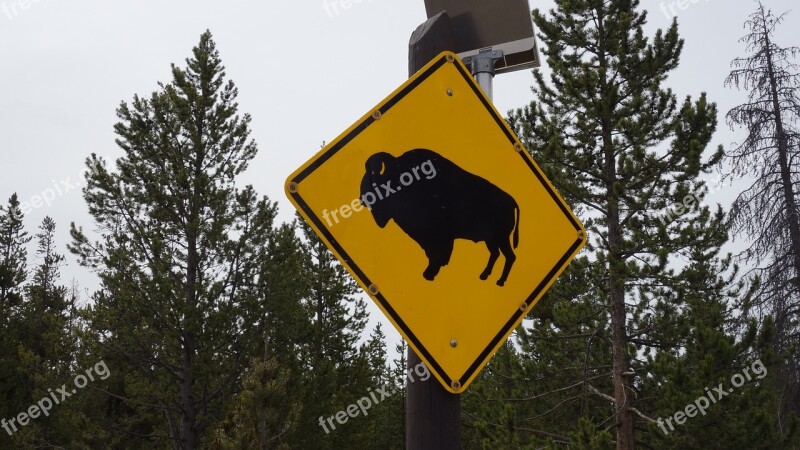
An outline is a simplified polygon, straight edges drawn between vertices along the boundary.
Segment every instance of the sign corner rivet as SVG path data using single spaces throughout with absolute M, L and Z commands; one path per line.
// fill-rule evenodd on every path
M 374 120 L 378 120 L 381 119 L 382 115 L 381 111 L 379 110 L 377 110 L 373 112 L 372 117 Z
M 380 292 L 378 286 L 374 284 L 371 284 L 368 289 L 371 295 L 376 295 Z
M 446 61 L 450 63 L 452 63 L 454 62 L 454 58 L 453 55 L 448 54 L 446 57 Z
M 298 184 L 295 182 L 290 182 L 288 186 L 289 191 L 292 193 L 296 193 L 298 190 Z
M 452 389 L 455 390 L 460 390 L 461 386 L 461 383 L 458 381 L 452 381 L 451 384 Z

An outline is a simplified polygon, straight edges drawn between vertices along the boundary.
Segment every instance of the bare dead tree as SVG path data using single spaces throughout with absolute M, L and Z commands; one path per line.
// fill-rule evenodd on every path
M 777 329 L 776 349 L 793 353 L 793 361 L 787 369 L 788 382 L 794 385 L 794 409 L 800 410 L 799 373 L 800 359 L 792 349 L 800 344 L 800 215 L 798 211 L 800 173 L 800 100 L 800 73 L 794 61 L 800 52 L 800 47 L 781 47 L 774 40 L 775 31 L 787 14 L 775 15 L 759 1 L 758 7 L 745 23 L 746 35 L 739 41 L 746 44 L 748 55 L 734 60 L 725 85 L 749 92 L 748 101 L 730 110 L 726 118 L 732 128 L 744 128 L 748 134 L 741 144 L 726 155 L 732 169 L 731 177 L 753 179 L 752 185 L 741 193 L 735 201 L 731 211 L 732 230 L 738 236 L 747 237 L 749 247 L 739 255 L 742 260 L 753 265 L 760 289 L 757 306 L 762 314 L 772 315 Z

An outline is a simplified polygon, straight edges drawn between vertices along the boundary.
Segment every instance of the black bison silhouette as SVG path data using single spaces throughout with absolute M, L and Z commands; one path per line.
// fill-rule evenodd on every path
M 423 273 L 425 279 L 432 281 L 443 267 L 449 263 L 455 239 L 466 239 L 475 242 L 485 242 L 490 254 L 487 265 L 480 275 L 481 281 L 488 278 L 501 251 L 505 258 L 505 264 L 497 285 L 504 286 L 516 258 L 510 242 L 513 231 L 513 248 L 518 247 L 520 210 L 514 198 L 487 180 L 466 171 L 437 153 L 426 149 L 413 149 L 397 157 L 384 152 L 377 153 L 369 157 L 365 164 L 366 172 L 361 182 L 361 203 L 369 208 L 378 226 L 384 228 L 391 219 L 424 250 L 429 262 Z

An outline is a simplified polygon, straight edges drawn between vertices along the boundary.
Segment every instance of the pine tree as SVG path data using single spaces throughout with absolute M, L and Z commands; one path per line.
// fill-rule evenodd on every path
M 216 433 L 211 448 L 215 450 L 286 450 L 290 448 L 284 441 L 285 435 L 291 432 L 296 423 L 299 407 L 288 395 L 288 385 L 292 373 L 281 367 L 277 359 L 271 358 L 264 361 L 255 361 L 248 374 L 244 377 L 243 390 L 234 402 L 235 406 L 227 419 L 221 424 Z
M 361 347 L 360 351 L 365 357 L 372 371 L 373 382 L 377 385 L 385 385 L 391 382 L 390 370 L 388 364 L 386 346 L 386 337 L 382 329 L 382 324 L 378 323 L 370 334 L 369 338 Z
M 78 342 L 74 320 L 75 293 L 70 293 L 66 287 L 60 283 L 60 270 L 66 260 L 56 249 L 55 233 L 56 225 L 52 218 L 45 217 L 35 237 L 37 245 L 36 256 L 39 262 L 34 271 L 30 283 L 25 287 L 24 296 L 15 322 L 17 350 L 20 360 L 18 370 L 27 380 L 19 388 L 24 391 L 31 404 L 49 395 L 49 390 L 70 382 L 75 376 L 74 372 L 95 364 L 88 355 L 80 360 L 78 356 Z M 88 424 L 84 413 L 87 407 L 93 407 L 87 400 L 94 397 L 94 393 L 82 390 L 65 403 L 56 406 L 46 415 L 42 414 L 14 435 L 13 439 L 18 447 L 39 447 L 62 446 L 73 448 L 87 448 L 82 431 L 99 431 L 96 425 Z
M 311 324 L 304 351 L 305 370 L 309 374 L 304 390 L 304 406 L 296 440 L 291 442 L 294 448 L 356 448 L 367 434 L 363 426 L 366 418 L 360 417 L 349 419 L 347 423 L 327 432 L 320 424 L 320 418 L 327 418 L 363 397 L 372 386 L 373 372 L 364 354 L 359 351 L 359 343 L 367 321 L 364 301 L 355 295 L 359 292 L 357 284 L 307 224 L 300 223 L 307 259 L 302 273 L 310 288 L 305 304 L 311 319 Z
M 643 30 L 647 17 L 636 0 L 558 0 L 549 16 L 534 10 L 534 20 L 543 38 L 547 62 L 553 71 L 549 83 L 536 71 L 535 103 L 512 116 L 513 124 L 560 191 L 582 211 L 591 241 L 587 248 L 592 257 L 580 288 L 590 286 L 591 291 L 575 292 L 581 302 L 575 306 L 553 304 L 553 318 L 566 328 L 537 327 L 527 341 L 532 351 L 541 354 L 539 341 L 563 354 L 561 383 L 563 389 L 580 389 L 594 397 L 591 401 L 579 394 L 547 414 L 551 417 L 564 406 L 574 411 L 572 417 L 591 416 L 595 427 L 614 430 L 617 449 L 628 450 L 636 447 L 638 423 L 654 420 L 640 409 L 642 395 L 637 390 L 648 369 L 638 356 L 677 344 L 658 341 L 647 324 L 666 301 L 663 293 L 678 284 L 680 276 L 673 265 L 700 240 L 720 241 L 722 216 L 709 214 L 706 207 L 698 207 L 708 189 L 699 176 L 709 173 L 721 158 L 721 149 L 703 157 L 716 126 L 716 107 L 703 96 L 678 102 L 674 93 L 662 85 L 667 76 L 678 64 L 683 44 L 676 23 L 648 39 Z
M 310 284 L 308 279 L 302 275 L 306 267 L 309 256 L 303 243 L 297 235 L 298 225 L 295 221 L 288 224 L 283 224 L 271 234 L 266 245 L 266 251 L 259 263 L 258 296 L 264 303 L 265 315 L 262 319 L 266 331 L 265 350 L 280 362 L 283 367 L 293 372 L 302 372 L 303 362 L 303 345 L 308 342 L 311 325 L 311 315 L 303 302 L 310 296 Z M 293 377 L 288 388 L 295 389 L 302 384 L 297 377 Z
M 59 284 L 60 276 L 60 268 L 64 265 L 65 257 L 56 251 L 55 236 L 56 223 L 49 216 L 44 218 L 39 228 L 40 232 L 35 235 L 37 243 L 36 256 L 42 261 L 35 269 L 30 285 L 25 290 L 26 297 L 20 309 L 21 319 L 28 324 L 30 334 L 23 340 L 31 345 L 28 350 L 39 357 L 48 357 L 46 348 L 51 344 L 57 347 L 63 347 L 64 342 L 46 342 L 46 334 L 53 329 L 62 330 L 67 326 L 69 311 L 69 304 L 67 296 L 67 288 Z M 70 363 L 69 355 L 67 355 L 66 366 Z
M 309 256 L 306 269 L 306 276 L 310 283 L 311 292 L 307 304 L 314 321 L 311 356 L 314 363 L 318 363 L 323 358 L 333 361 L 337 364 L 341 364 L 353 357 L 358 350 L 357 344 L 366 325 L 367 320 L 364 301 L 356 296 L 360 291 L 354 280 L 307 224 L 301 223 L 301 229 L 306 243 L 305 247 Z
M 775 402 L 773 383 L 762 377 L 775 375 L 766 373 L 761 377 L 746 380 L 745 384 L 681 425 L 665 424 L 663 420 L 692 404 L 701 396 L 708 396 L 707 390 L 720 386 L 732 390 L 731 380 L 759 361 L 772 372 L 778 359 L 770 349 L 771 325 L 765 324 L 760 330 L 754 321 L 743 322 L 738 314 L 739 306 L 753 295 L 752 290 L 746 292 L 730 254 L 720 258 L 719 248 L 723 242 L 705 241 L 696 242 L 687 256 L 687 265 L 676 277 L 677 285 L 664 294 L 673 297 L 662 304 L 651 321 L 654 330 L 649 333 L 661 342 L 674 341 L 677 345 L 661 348 L 647 356 L 648 376 L 639 388 L 650 400 L 644 402 L 643 409 L 650 411 L 659 421 L 650 425 L 652 433 L 643 434 L 642 442 L 655 448 L 675 449 L 696 448 L 789 448 L 799 438 L 796 418 L 788 417 L 780 418 Z
M 526 390 L 520 356 L 512 338 L 499 349 L 468 391 L 463 394 L 462 416 L 463 438 L 464 447 L 468 449 L 479 449 L 488 448 L 504 450 L 527 448 L 526 444 L 536 440 L 537 433 L 541 436 L 541 432 L 528 427 L 525 421 L 525 415 L 528 411 L 526 403 L 531 400 L 525 398 Z
M 26 379 L 18 370 L 20 363 L 17 348 L 19 329 L 17 325 L 19 321 L 19 309 L 23 296 L 23 285 L 27 278 L 27 254 L 26 245 L 32 239 L 24 229 L 23 221 L 24 217 L 20 209 L 20 205 L 17 195 L 13 194 L 9 199 L 7 208 L 0 206 L 0 338 L 0 400 L 0 419 L 12 417 L 29 404 L 29 390 L 21 387 L 26 386 Z M 0 448 L 13 448 L 8 431 L 0 429 Z
M 390 419 L 394 426 L 391 433 L 393 445 L 392 449 L 405 449 L 406 411 L 408 368 L 407 353 L 409 348 L 405 340 L 401 339 L 395 346 L 395 353 L 398 357 L 392 360 L 390 371 L 390 377 L 391 383 L 394 387 L 394 393 L 389 402 L 391 412 Z
M 10 313 L 9 309 L 19 304 L 21 297 L 20 293 L 22 284 L 26 281 L 27 274 L 26 270 L 27 256 L 26 244 L 32 239 L 24 230 L 23 221 L 23 216 L 17 194 L 15 193 L 9 198 L 7 208 L 0 207 L 0 311 L 4 312 L 3 317 L 8 317 Z
M 800 413 L 800 344 L 800 227 L 798 177 L 800 149 L 800 74 L 794 61 L 800 53 L 800 47 L 781 47 L 776 42 L 774 33 L 787 14 L 776 16 L 759 2 L 758 7 L 745 23 L 748 33 L 741 39 L 750 55 L 733 60 L 733 68 L 725 84 L 749 92 L 748 101 L 730 110 L 727 116 L 729 126 L 745 128 L 746 137 L 740 145 L 728 152 L 727 157 L 733 170 L 732 177 L 750 177 L 755 181 L 734 201 L 731 216 L 734 232 L 749 239 L 750 245 L 740 256 L 745 261 L 758 266 L 754 271 L 759 278 L 758 312 L 774 317 L 778 333 L 777 350 L 793 354 L 790 362 L 783 370 L 781 385 L 785 383 L 787 404 L 796 413 Z
M 594 391 L 598 388 L 609 389 L 612 378 L 608 330 L 608 317 L 601 312 L 605 309 L 603 299 L 598 297 L 594 283 L 603 276 L 597 272 L 604 269 L 598 264 L 591 264 L 587 257 L 582 256 L 575 259 L 565 272 L 532 311 L 530 326 L 520 326 L 516 332 L 520 349 L 522 387 L 516 397 L 526 399 L 524 410 L 520 413 L 523 425 L 531 431 L 531 441 L 536 447 L 544 445 L 556 448 L 565 445 L 581 448 L 613 448 L 607 429 L 611 427 L 606 423 L 609 413 L 608 396 L 601 397 Z
M 307 379 L 314 372 L 308 370 L 305 349 L 309 344 L 312 326 L 311 316 L 304 302 L 310 295 L 310 281 L 303 275 L 307 265 L 309 256 L 303 243 L 298 235 L 298 225 L 296 221 L 281 225 L 270 237 L 260 264 L 258 280 L 258 296 L 264 303 L 264 350 L 283 370 L 290 374 L 286 382 L 285 395 L 292 405 L 291 423 L 287 425 L 287 431 L 275 440 L 275 444 L 287 444 L 295 442 L 304 431 L 301 425 L 302 412 L 308 407 L 306 395 Z M 312 405 L 317 401 L 312 399 Z
M 119 373 L 109 397 L 110 407 L 119 412 L 113 421 L 114 430 L 130 448 L 154 446 L 195 449 L 208 442 L 215 419 L 222 416 L 247 364 L 248 356 L 260 354 L 264 329 L 264 302 L 258 298 L 257 275 L 276 212 L 275 205 L 258 197 L 250 185 L 239 189 L 235 181 L 258 151 L 249 134 L 250 115 L 238 116 L 237 89 L 227 77 L 210 32 L 205 32 L 183 69 L 172 65 L 172 82 L 162 85 L 148 98 L 135 96 L 131 104 L 123 102 L 116 112 L 120 121 L 115 127 L 118 145 L 124 152 L 113 171 L 94 155 L 87 159 L 87 185 L 83 194 L 102 237 L 95 244 L 73 224 L 71 249 L 84 265 L 98 269 L 102 284 L 88 313 L 90 327 L 113 373 Z
M 371 388 L 373 392 L 378 387 L 392 394 L 387 398 L 376 397 L 382 401 L 376 404 L 372 404 L 368 411 L 366 440 L 360 448 L 375 450 L 403 449 L 402 412 L 402 395 L 398 395 L 393 379 L 392 369 L 387 359 L 386 342 L 386 337 L 382 330 L 382 326 L 379 322 L 370 335 L 369 339 L 362 345 L 361 352 L 372 373 Z

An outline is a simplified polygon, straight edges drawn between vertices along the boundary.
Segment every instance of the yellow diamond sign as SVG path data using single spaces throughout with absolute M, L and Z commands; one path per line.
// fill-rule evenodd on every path
M 290 176 L 285 184 L 288 197 L 321 238 L 368 293 L 440 381 L 452 393 L 462 392 L 583 246 L 587 237 L 582 225 L 549 182 L 455 54 L 442 53 Z

